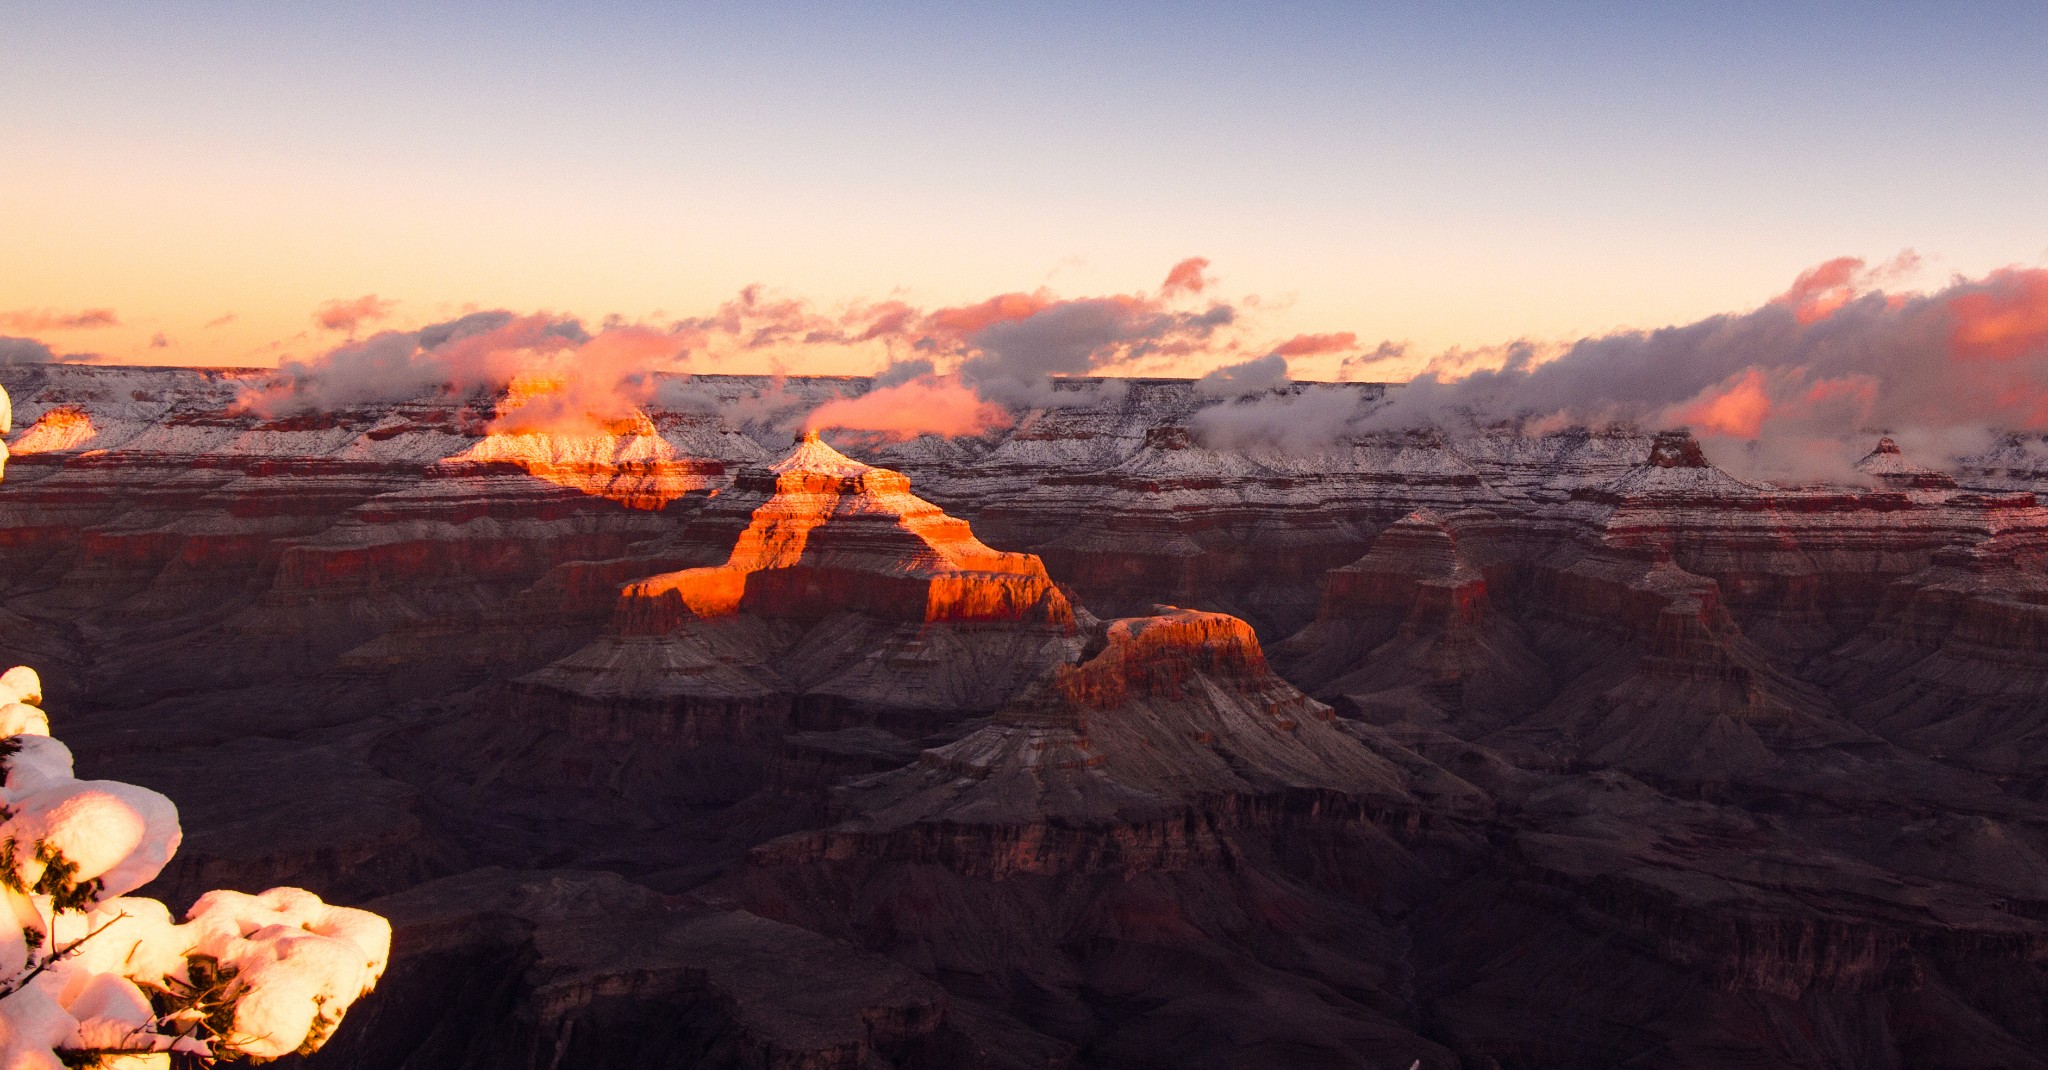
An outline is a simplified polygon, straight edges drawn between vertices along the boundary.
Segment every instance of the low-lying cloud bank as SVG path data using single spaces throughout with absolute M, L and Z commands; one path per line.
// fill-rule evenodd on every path
M 1369 427 L 1436 425 L 1452 428 L 1507 421 L 1533 431 L 1567 425 L 1689 426 L 1709 442 L 1710 454 L 1766 472 L 1821 476 L 1847 469 L 1846 451 L 1881 430 L 1919 440 L 1953 443 L 1993 430 L 2048 431 L 2048 270 L 2010 267 L 1977 279 L 1957 278 L 1933 293 L 1890 294 L 1876 287 L 1899 271 L 1899 260 L 1875 268 L 1845 257 L 1804 273 L 1785 294 L 1750 312 L 1715 316 L 1687 325 L 1580 339 L 1550 355 L 1534 345 L 1516 348 L 1496 367 L 1467 371 L 1437 366 L 1393 393 L 1391 403 L 1370 416 Z
M 23 364 L 48 363 L 56 360 L 56 355 L 47 344 L 32 338 L 0 336 L 0 364 Z
M 1951 447 L 1988 429 L 2048 432 L 2048 270 L 2015 266 L 1918 294 L 1884 291 L 1916 265 L 1909 254 L 1880 265 L 1845 257 L 1819 264 L 1762 307 L 1651 331 L 1625 331 L 1558 344 L 1527 342 L 1444 353 L 1381 405 L 1364 404 L 1368 391 L 1303 389 L 1289 379 L 1291 359 L 1339 357 L 1343 378 L 1366 378 L 1409 353 L 1401 342 L 1361 343 L 1354 333 L 1304 334 L 1256 345 L 1251 302 L 1219 299 L 1208 261 L 1193 257 L 1173 266 L 1156 291 L 1077 297 L 1021 290 L 958 306 L 922 308 L 894 299 L 828 310 L 751 287 L 707 314 L 656 325 L 609 320 L 592 330 L 573 318 L 486 310 L 411 331 L 383 331 L 283 365 L 274 381 L 242 401 L 266 416 L 408 399 L 439 389 L 461 393 L 522 384 L 499 414 L 504 427 L 556 428 L 615 419 L 653 402 L 688 405 L 688 396 L 655 397 L 654 372 L 753 371 L 829 350 L 872 354 L 885 365 L 867 392 L 795 409 L 765 392 L 757 407 L 794 426 L 855 429 L 890 436 L 981 434 L 1008 425 L 1025 409 L 1091 400 L 1118 386 L 1054 391 L 1056 378 L 1155 373 L 1210 365 L 1196 389 L 1218 401 L 1193 419 L 1196 433 L 1214 444 L 1314 451 L 1375 431 L 1432 425 L 1452 433 L 1504 425 L 1534 432 L 1576 425 L 1691 426 L 1723 462 L 1798 475 L 1839 475 L 1876 430 Z M 321 307 L 322 327 L 349 331 L 390 311 L 389 303 L 367 297 Z M 0 360 L 49 359 L 47 347 L 29 338 L 0 341 Z
M 615 419 L 653 400 L 654 372 L 722 371 L 748 364 L 777 366 L 788 357 L 827 348 L 872 350 L 888 362 L 866 393 L 825 403 L 801 422 L 809 426 L 850 428 L 897 436 L 978 434 L 1010 423 L 1016 410 L 1073 401 L 1073 391 L 1054 392 L 1053 378 L 1152 371 L 1236 359 L 1250 346 L 1237 303 L 1203 296 L 1215 288 L 1206 260 L 1191 258 L 1173 266 L 1156 292 L 1067 298 L 1042 290 L 1001 294 L 966 305 L 924 309 L 899 301 L 857 304 L 832 313 L 752 286 L 708 314 L 656 325 L 606 321 L 593 332 L 573 318 L 490 310 L 410 331 L 385 331 L 342 343 L 308 360 L 286 359 L 273 381 L 241 398 L 244 408 L 268 416 L 409 399 L 439 389 L 461 394 L 525 384 L 499 418 L 500 426 L 557 427 Z M 371 297 L 322 304 L 314 319 L 324 329 L 351 331 L 390 312 L 390 303 Z

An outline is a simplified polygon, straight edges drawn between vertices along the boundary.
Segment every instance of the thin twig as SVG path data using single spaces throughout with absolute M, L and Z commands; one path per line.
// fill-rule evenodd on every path
M 123 911 L 69 945 L 55 952 L 36 965 L 29 973 L 15 981 L 9 982 L 0 987 L 0 999 L 18 992 L 54 964 L 70 956 L 87 941 L 103 932 L 109 927 L 130 916 Z

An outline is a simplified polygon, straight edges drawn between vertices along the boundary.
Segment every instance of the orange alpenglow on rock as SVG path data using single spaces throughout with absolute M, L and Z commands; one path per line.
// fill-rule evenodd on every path
M 1111 710 L 1134 697 L 1180 699 L 1188 682 L 1197 675 L 1261 684 L 1271 675 L 1265 657 L 1249 624 L 1224 614 L 1157 605 L 1153 616 L 1116 620 L 1106 628 L 1104 651 L 1082 665 L 1061 668 L 1055 683 L 1063 699 L 1078 706 Z
M 21 455 L 78 450 L 99 434 L 89 414 L 79 407 L 60 406 L 46 410 L 13 444 L 10 452 Z
M 912 494 L 907 476 L 852 460 L 807 431 L 789 454 L 766 468 L 740 473 L 727 495 L 763 497 L 724 565 L 662 574 L 627 586 L 622 593 L 619 624 L 627 634 L 661 634 L 685 619 L 718 617 L 744 611 L 782 619 L 814 620 L 845 610 L 886 618 L 938 622 L 1007 621 L 1072 625 L 1072 610 L 1035 555 L 994 551 L 975 538 L 968 525 Z
M 723 467 L 718 462 L 682 456 L 644 413 L 636 413 L 600 424 L 574 425 L 565 430 L 496 428 L 469 448 L 437 463 L 437 471 L 460 473 L 477 468 L 510 467 L 538 479 L 595 497 L 607 498 L 633 509 L 657 511 L 689 494 L 712 486 Z
M 708 489 L 723 473 L 723 465 L 714 460 L 684 456 L 662 434 L 645 411 L 619 398 L 577 395 L 561 380 L 526 374 L 511 380 L 485 435 L 467 449 L 442 459 L 435 467 L 436 473 L 467 475 L 478 469 L 513 468 L 527 475 L 581 493 L 618 502 L 631 509 L 658 511 L 691 493 Z

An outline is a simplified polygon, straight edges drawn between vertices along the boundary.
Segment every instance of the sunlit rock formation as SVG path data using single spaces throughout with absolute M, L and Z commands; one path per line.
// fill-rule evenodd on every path
M 727 721 L 759 721 L 770 732 L 786 717 L 811 727 L 840 727 L 871 720 L 928 725 L 992 709 L 1061 657 L 1073 641 L 1074 612 L 1035 557 L 990 550 L 964 524 L 910 493 L 905 476 L 851 460 L 810 435 L 775 462 L 743 473 L 703 511 L 692 530 L 737 529 L 726 564 L 653 576 L 623 587 L 611 631 L 588 647 L 525 679 L 530 695 L 558 694 L 614 716 L 672 716 L 682 736 L 724 733 Z
M 813 621 L 847 611 L 924 623 L 976 621 L 1070 625 L 1074 615 L 1035 556 L 993 551 L 974 537 L 967 525 L 910 493 L 910 481 L 901 474 L 850 460 L 809 432 L 788 455 L 756 473 L 741 475 L 714 508 L 721 514 L 752 507 L 726 564 L 654 576 L 628 586 L 621 597 L 620 627 L 627 634 L 662 634 L 686 619 L 710 619 L 744 611 L 778 619 Z

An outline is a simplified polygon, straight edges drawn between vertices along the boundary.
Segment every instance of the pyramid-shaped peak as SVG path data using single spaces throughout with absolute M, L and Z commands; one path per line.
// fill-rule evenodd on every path
M 1646 463 L 1652 466 L 1663 468 L 1710 468 L 1703 451 L 1688 429 L 1658 431 Z
M 768 467 L 777 474 L 795 472 L 810 473 L 838 477 L 856 477 L 877 469 L 872 466 L 851 458 L 824 442 L 816 430 L 806 430 L 797 437 L 791 451 Z
M 1711 464 L 1689 430 L 1680 429 L 1658 432 L 1644 461 L 1603 486 L 1573 490 L 1573 497 L 1618 504 L 1625 501 L 1716 500 L 1737 497 L 1753 497 L 1763 492 L 1758 487 L 1737 479 Z
M 1954 479 L 1937 469 L 1919 465 L 1906 458 L 1894 440 L 1888 436 L 1880 438 L 1875 447 L 1856 464 L 1855 468 L 1864 475 L 1874 477 L 1895 489 L 1946 489 L 1955 487 Z
M 1385 595 L 1385 577 L 1405 577 L 1406 581 L 1462 583 L 1477 579 L 1480 574 L 1467 562 L 1443 517 L 1433 510 L 1425 508 L 1415 510 L 1378 534 L 1363 557 L 1327 575 L 1324 590 L 1326 608 L 1337 602 L 1351 602 Z M 1371 589 L 1360 595 L 1361 588 Z
M 904 474 L 849 459 L 812 433 L 805 433 L 789 453 L 764 469 L 746 469 L 698 518 L 718 530 L 732 530 L 733 548 L 725 564 L 653 575 L 623 588 L 617 624 L 629 635 L 662 634 L 692 620 L 749 612 L 768 618 L 813 621 L 847 610 L 882 619 L 925 623 L 979 621 L 1072 628 L 1072 611 L 1036 556 L 994 550 L 975 538 L 968 524 L 913 494 Z
M 1929 471 L 1908 461 L 1893 438 L 1885 436 L 1880 438 L 1874 448 L 1856 463 L 1857 470 L 1872 475 L 1918 474 Z

